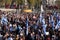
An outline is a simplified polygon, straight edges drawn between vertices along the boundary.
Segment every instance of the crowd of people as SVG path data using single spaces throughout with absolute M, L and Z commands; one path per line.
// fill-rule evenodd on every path
M 42 13 L 34 13 L 36 14 L 30 13 L 25 13 L 17 14 L 12 12 L 8 13 L 10 12 L 2 12 L 0 9 L 0 40 L 60 40 L 60 13 L 59 12 L 45 13 L 46 12 Z

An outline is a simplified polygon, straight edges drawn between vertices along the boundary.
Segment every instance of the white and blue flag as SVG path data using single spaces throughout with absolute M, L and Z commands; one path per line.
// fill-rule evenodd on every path
M 26 35 L 28 35 L 28 17 L 27 15 L 26 24 Z
M 1 19 L 1 24 L 6 24 L 6 26 L 8 22 L 7 17 L 4 17 L 4 15 Z
M 59 20 L 55 28 L 55 29 L 59 29 L 60 27 L 60 20 Z

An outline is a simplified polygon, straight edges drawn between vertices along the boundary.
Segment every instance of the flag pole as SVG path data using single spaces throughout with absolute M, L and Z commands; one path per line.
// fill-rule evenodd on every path
M 28 35 L 28 16 L 27 14 L 26 25 L 26 35 Z

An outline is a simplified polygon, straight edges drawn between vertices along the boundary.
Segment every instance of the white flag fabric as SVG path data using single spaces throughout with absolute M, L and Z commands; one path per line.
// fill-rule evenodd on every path
M 44 12 L 43 5 L 41 5 L 41 12 Z
M 12 39 L 14 38 L 10 37 L 6 40 L 14 40 Z

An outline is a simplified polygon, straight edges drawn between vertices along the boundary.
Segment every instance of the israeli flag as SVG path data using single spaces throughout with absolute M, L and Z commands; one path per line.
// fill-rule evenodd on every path
M 53 31 L 54 29 L 54 25 L 55 27 L 53 17 L 55 16 L 52 15 L 50 16 L 49 17 L 49 22 L 52 26 Z
M 42 22 L 42 24 L 45 24 L 45 19 L 43 17 Z
M 39 21 L 40 19 L 40 23 L 41 23 L 43 18 L 42 13 L 40 15 Z
M 26 35 L 28 35 L 28 17 L 27 15 L 26 24 Z
M 55 29 L 59 29 L 60 27 L 60 22 L 59 20 L 55 28 Z
M 43 32 L 46 36 L 46 30 L 47 24 L 42 25 L 43 27 Z
M 2 17 L 1 20 L 1 24 L 6 24 L 7 26 L 8 21 L 6 17 Z
M 54 24 L 53 15 L 50 17 L 52 17 L 51 20 L 52 28 L 54 31 Z

